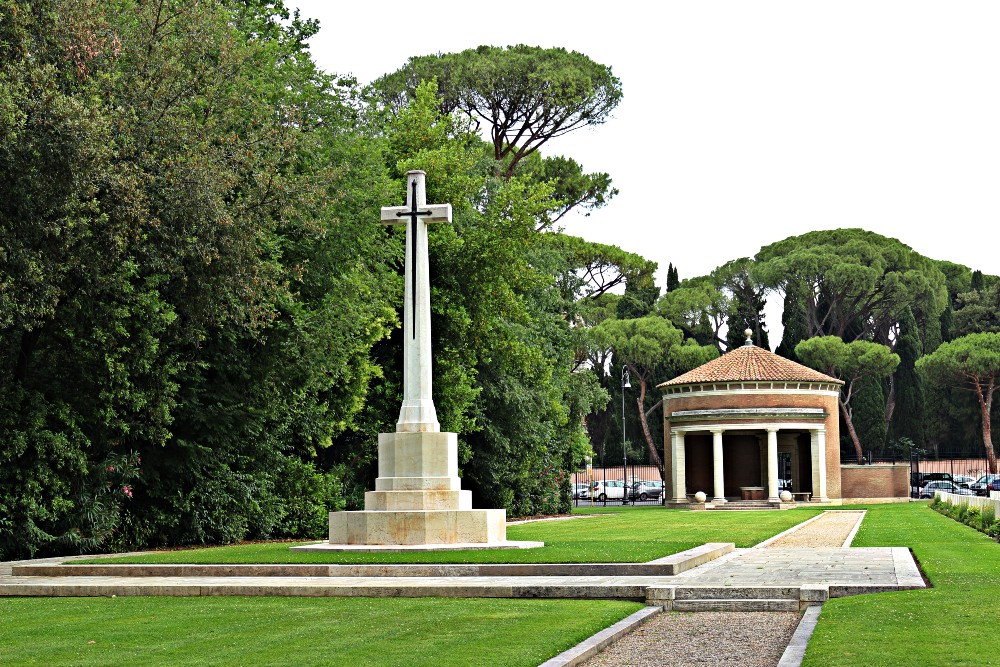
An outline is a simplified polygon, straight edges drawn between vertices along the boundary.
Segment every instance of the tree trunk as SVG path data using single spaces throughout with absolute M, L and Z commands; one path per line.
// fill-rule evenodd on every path
M 891 434 L 891 423 L 896 403 L 896 387 L 895 376 L 894 374 L 889 377 L 889 390 L 886 397 L 885 418 L 885 424 L 886 432 Z
M 843 400 L 838 399 L 842 414 L 845 420 L 848 430 L 850 436 L 854 445 L 858 464 L 863 464 L 863 455 L 862 448 L 853 424 L 851 417 Z
M 982 434 L 987 460 L 989 474 L 996 474 L 997 470 L 997 466 L 996 457 L 991 438 L 991 409 L 995 386 L 995 379 L 991 378 L 984 395 L 982 384 L 978 379 L 974 382 L 976 394 L 980 404 L 982 419 Z
M 637 400 L 638 411 L 644 436 L 647 444 L 648 449 L 654 462 L 658 469 L 662 481 L 665 482 L 665 478 L 663 462 L 652 440 L 644 406 L 644 401 L 646 390 L 646 383 L 643 377 L 636 373 L 640 383 L 640 394 Z

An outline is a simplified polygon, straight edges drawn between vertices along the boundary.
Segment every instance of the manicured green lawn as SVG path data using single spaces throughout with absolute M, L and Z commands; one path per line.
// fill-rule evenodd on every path
M 576 510 L 577 514 L 597 514 L 568 520 L 532 522 L 508 527 L 508 539 L 544 541 L 546 546 L 538 549 L 376 554 L 366 553 L 292 552 L 287 543 L 258 544 L 163 552 L 148 555 L 96 560 L 90 562 L 171 563 L 556 563 L 591 562 L 644 562 L 675 553 L 709 542 L 734 542 L 738 548 L 751 546 L 819 513 L 818 509 L 799 509 L 782 512 L 694 512 L 653 507 L 611 507 Z
M 824 605 L 819 623 L 810 641 L 803 667 L 860 666 L 973 666 L 1000 665 L 1000 545 L 983 534 L 935 512 L 921 502 L 902 505 L 871 506 L 852 546 L 907 546 L 912 549 L 933 585 L 933 589 L 859 596 L 832 600 Z
M 309 665 L 466 667 L 503 665 L 533 667 L 642 607 L 639 603 L 605 601 L 473 599 L 268 598 L 252 597 L 182 598 L 123 597 L 100 598 L 0 599 L 0 665 Z

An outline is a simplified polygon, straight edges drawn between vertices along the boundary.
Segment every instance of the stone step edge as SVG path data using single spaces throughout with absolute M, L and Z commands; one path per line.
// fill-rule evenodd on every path
M 680 586 L 672 585 L 646 587 L 646 604 L 661 606 L 666 610 L 690 610 L 678 608 L 678 603 L 682 608 L 689 603 L 718 602 L 740 602 L 745 600 L 794 603 L 800 607 L 821 604 L 832 597 L 836 597 L 835 593 L 844 593 L 848 591 L 832 591 L 834 587 L 810 584 L 799 586 L 735 586 L 731 587 L 709 586 Z M 870 591 L 857 587 L 847 595 Z
M 656 606 L 648 606 L 590 637 L 573 647 L 542 663 L 539 667 L 572 667 L 580 664 L 599 653 L 605 648 L 641 626 L 654 616 L 663 612 L 663 608 Z
M 380 576 L 442 577 L 459 576 L 672 576 L 707 563 L 735 550 L 734 543 L 709 543 L 646 563 L 460 564 L 341 565 L 335 564 L 79 564 L 29 564 L 12 566 L 12 576 L 32 576 L 59 577 L 63 576 L 180 577 L 212 576 L 216 577 L 237 576 L 367 577 Z
M 669 567 L 669 574 L 674 575 L 693 569 L 735 551 L 735 543 L 705 543 L 703 545 L 661 558 L 649 561 L 648 565 L 663 565 Z
M 398 583 L 380 585 L 376 583 L 346 586 L 309 584 L 274 584 L 262 582 L 216 583 L 200 583 L 185 579 L 174 582 L 161 580 L 155 583 L 75 581 L 71 578 L 55 582 L 44 580 L 36 582 L 0 583 L 0 597 L 100 597 L 153 596 L 176 597 L 228 596 L 301 597 L 362 597 L 385 598 L 405 597 L 470 598 L 624 600 L 642 602 L 645 598 L 645 586 L 624 584 L 543 585 L 505 584 L 402 585 Z
M 800 611 L 804 606 L 799 600 L 773 599 L 703 599 L 701 600 L 677 600 L 673 602 L 671 611 L 684 612 L 700 612 L 723 611 L 733 612 L 788 611 Z

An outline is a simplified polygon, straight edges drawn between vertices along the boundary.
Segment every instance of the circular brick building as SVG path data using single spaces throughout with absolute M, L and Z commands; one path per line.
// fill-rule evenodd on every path
M 755 500 L 778 504 L 780 491 L 787 488 L 798 501 L 828 502 L 841 497 L 838 397 L 843 382 L 752 345 L 748 337 L 747 344 L 689 372 L 659 385 L 664 395 L 664 462 L 667 478 L 666 500 L 674 504 L 688 504 L 695 492 L 704 491 L 712 503 Z

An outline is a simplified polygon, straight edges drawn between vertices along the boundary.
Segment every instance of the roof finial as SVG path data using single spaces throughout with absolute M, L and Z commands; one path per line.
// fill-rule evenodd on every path
M 749 328 L 744 331 L 746 338 L 745 346 L 753 346 L 752 337 L 753 331 Z

